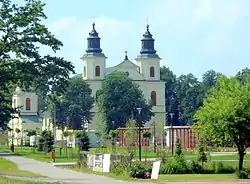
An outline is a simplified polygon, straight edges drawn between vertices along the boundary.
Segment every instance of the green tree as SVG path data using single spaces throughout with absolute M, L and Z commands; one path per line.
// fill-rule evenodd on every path
M 97 112 L 94 118 L 93 119 L 93 123 L 95 124 L 96 130 L 95 128 L 95 133 L 98 139 L 98 143 L 99 147 L 104 147 L 106 138 L 107 138 L 107 127 L 106 125 L 104 116 L 102 112 Z
M 219 80 L 215 87 L 210 90 L 207 97 L 204 101 L 203 106 L 196 112 L 195 117 L 196 122 L 195 124 L 195 128 L 198 133 L 200 139 L 206 139 L 211 141 L 212 143 L 221 145 L 226 144 L 231 141 L 237 146 L 239 157 L 239 170 L 243 170 L 243 162 L 246 148 L 249 144 L 250 134 L 249 136 L 250 126 L 250 76 L 246 77 L 246 80 L 240 81 L 237 77 L 229 78 L 222 76 Z
M 199 96 L 201 92 L 201 84 L 198 80 L 192 73 L 185 75 L 181 75 L 181 76 L 177 78 L 176 90 L 176 94 L 178 101 L 179 110 L 179 114 L 175 114 L 175 117 L 179 119 L 179 125 L 185 124 L 190 126 L 193 122 L 193 115 L 198 108 L 199 108 L 200 104 Z
M 202 166 L 204 162 L 207 162 L 208 158 L 207 160 L 207 156 L 204 149 L 203 143 L 200 141 L 198 145 L 198 150 L 197 148 L 198 154 L 198 156 L 197 161 L 202 163 Z
M 177 94 L 176 88 L 177 83 L 177 79 L 174 73 L 168 68 L 164 66 L 160 69 L 160 77 L 165 83 L 165 103 L 166 111 L 168 114 L 173 113 L 177 115 L 173 117 L 173 123 L 174 125 L 178 125 L 179 124 L 178 119 L 179 110 Z M 168 118 L 168 122 L 171 122 L 170 117 L 169 115 Z
M 80 78 L 78 77 L 74 77 L 69 80 L 69 81 L 67 89 L 62 94 L 61 92 L 60 96 L 54 95 L 51 104 L 52 102 L 52 112 L 56 111 L 55 116 L 56 114 L 56 126 L 60 128 L 63 132 L 64 131 L 66 127 L 75 130 L 82 130 L 84 125 L 84 122 L 89 122 L 92 118 L 91 113 L 90 111 L 93 106 L 94 99 L 91 95 L 91 90 L 88 84 Z
M 41 132 L 41 137 L 39 138 L 38 145 L 38 151 L 51 152 L 53 149 L 54 139 L 51 131 L 49 131 L 45 130 Z
M 75 130 L 78 129 L 82 129 L 83 125 L 83 123 L 87 122 L 89 123 L 90 122 L 92 118 L 90 110 L 92 109 L 94 101 L 94 98 L 90 95 L 92 95 L 92 91 L 87 83 L 81 78 L 77 77 L 70 78 L 69 85 L 64 95 L 65 102 L 68 107 L 68 113 L 67 111 L 69 122 L 70 122 L 69 127 Z
M 44 12 L 44 6 L 46 5 L 39 0 L 25 0 L 24 5 L 13 4 L 10 0 L 1 0 L 0 5 L 0 36 L 1 34 L 0 43 L 0 103 L 1 101 L 0 110 L 0 127 L 5 128 L 11 118 L 11 113 L 15 112 L 11 107 L 11 92 L 13 86 L 19 86 L 27 90 L 32 85 L 36 88 L 47 87 L 42 91 L 46 91 L 47 95 L 50 91 L 51 87 L 62 91 L 65 84 L 69 77 L 70 72 L 74 72 L 74 68 L 71 62 L 67 61 L 62 58 L 51 55 L 42 55 L 39 48 L 49 48 L 56 52 L 63 46 L 62 42 L 57 39 L 52 34 L 42 22 L 43 20 L 47 18 Z
M 125 135 L 126 139 L 126 144 L 129 150 L 127 151 L 134 153 L 134 150 L 137 145 L 138 136 L 137 132 L 136 121 L 132 119 L 129 119 L 129 120 L 126 125 Z
M 124 72 L 115 72 L 110 74 L 102 81 L 101 88 L 97 93 L 96 97 L 97 101 L 98 108 L 104 115 L 107 125 L 108 131 L 112 129 L 116 129 L 120 127 L 125 127 L 128 120 L 132 117 L 136 119 L 137 125 L 141 125 L 145 122 L 149 120 L 153 114 L 151 111 L 151 105 L 148 104 L 144 98 L 142 92 L 137 84 L 132 81 Z M 142 108 L 140 115 L 137 113 L 137 107 Z M 115 123 L 113 127 L 112 123 L 113 120 Z
M 112 149 L 114 149 L 116 145 L 116 143 L 118 139 L 119 134 L 119 130 L 110 130 L 109 135 L 110 140 L 111 138 L 112 145 Z

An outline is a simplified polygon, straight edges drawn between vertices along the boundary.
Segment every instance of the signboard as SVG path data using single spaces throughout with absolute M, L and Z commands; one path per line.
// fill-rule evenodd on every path
M 104 154 L 103 157 L 103 168 L 102 172 L 110 172 L 110 156 L 112 155 L 108 154 Z
M 157 162 L 153 162 L 153 166 L 151 175 L 151 179 L 153 179 L 157 180 L 159 176 L 159 173 L 161 161 L 155 161 Z
M 103 154 L 95 154 L 94 157 L 94 165 L 93 170 L 96 171 L 102 172 L 103 168 Z
M 93 154 L 88 154 L 87 157 L 87 164 L 88 168 L 93 169 L 94 165 L 94 161 L 95 155 Z

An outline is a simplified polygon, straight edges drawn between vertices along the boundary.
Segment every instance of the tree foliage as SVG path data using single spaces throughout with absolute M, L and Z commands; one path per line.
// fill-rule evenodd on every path
M 12 3 L 11 0 L 1 0 L 0 5 L 0 71 L 0 126 L 6 129 L 6 125 L 11 118 L 11 114 L 13 110 L 11 107 L 11 86 L 18 86 L 27 89 L 32 85 L 37 89 L 43 89 L 45 97 L 48 94 L 52 87 L 57 90 L 62 90 L 69 76 L 70 72 L 74 72 L 74 68 L 70 62 L 58 57 L 49 54 L 45 55 L 41 54 L 41 48 L 48 48 L 55 52 L 59 50 L 63 46 L 62 42 L 55 38 L 55 37 L 42 22 L 43 20 L 47 18 L 44 12 L 44 6 L 46 5 L 39 0 L 25 0 L 25 4 L 20 6 Z
M 244 80 L 239 80 L 239 77 L 228 78 L 224 76 L 220 78 L 219 82 L 210 90 L 207 97 L 204 102 L 203 106 L 196 112 L 195 117 L 196 122 L 195 124 L 200 138 L 210 140 L 212 143 L 222 145 L 232 141 L 237 147 L 239 155 L 239 169 L 242 170 L 243 166 L 243 161 L 245 152 L 245 148 L 248 146 L 250 137 L 249 133 L 250 129 L 250 75 L 244 76 Z
M 127 122 L 126 127 L 125 135 L 126 139 L 126 145 L 129 147 L 127 148 L 131 148 L 131 149 L 135 148 L 138 136 L 137 133 L 136 121 L 132 119 L 131 119 Z
M 92 92 L 88 84 L 80 78 L 78 77 L 74 77 L 69 80 L 69 84 L 67 88 L 61 96 L 54 96 L 53 106 L 55 111 L 56 111 L 56 126 L 63 130 L 67 127 L 68 128 L 75 130 L 82 130 L 84 125 L 84 122 L 88 123 L 90 122 L 92 118 L 91 113 L 90 111 L 93 106 L 94 99 L 91 95 Z
M 120 127 L 125 127 L 128 120 L 133 117 L 137 121 L 141 126 L 145 122 L 149 120 L 153 114 L 151 111 L 151 105 L 148 104 L 141 91 L 138 85 L 131 80 L 124 72 L 115 72 L 110 74 L 102 81 L 100 90 L 98 90 L 96 97 L 98 109 L 104 114 L 105 120 L 107 124 L 107 130 L 116 129 Z M 142 108 L 141 113 L 138 113 L 137 108 Z M 116 122 L 115 123 L 113 128 L 112 121 Z
M 196 111 L 202 104 L 202 102 L 208 90 L 215 85 L 218 79 L 221 75 L 220 73 L 213 71 L 215 70 L 210 70 L 204 73 L 200 82 L 194 75 L 190 73 L 186 75 L 182 75 L 178 77 L 168 68 L 162 66 L 161 71 L 161 80 L 165 81 L 165 95 L 166 99 L 165 100 L 166 112 L 169 114 L 174 112 L 173 121 L 173 125 L 189 125 L 193 123 L 193 116 Z M 171 118 L 172 117 L 168 116 L 168 122 L 171 122 Z

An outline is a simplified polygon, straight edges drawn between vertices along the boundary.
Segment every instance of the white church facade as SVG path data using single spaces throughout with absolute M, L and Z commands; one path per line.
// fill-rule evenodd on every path
M 107 75 L 115 71 L 119 71 L 126 72 L 133 81 L 139 85 L 143 93 L 145 99 L 151 102 L 153 107 L 152 110 L 155 114 L 154 120 L 158 124 L 165 125 L 166 118 L 165 107 L 165 82 L 160 80 L 160 64 L 161 58 L 158 56 L 154 47 L 154 40 L 152 35 L 149 30 L 148 24 L 146 31 L 143 35 L 141 42 L 141 49 L 139 55 L 132 62 L 128 57 L 125 51 L 125 57 L 123 61 L 117 65 L 112 67 L 106 67 L 107 59 L 100 46 L 100 41 L 101 39 L 95 28 L 95 24 L 93 22 L 93 28 L 89 35 L 87 39 L 88 42 L 86 52 L 81 59 L 82 59 L 83 63 L 83 71 L 82 78 L 89 84 L 92 91 L 92 95 L 95 97 L 96 92 L 101 88 L 101 82 L 105 77 Z M 97 112 L 97 109 L 95 106 L 92 110 L 93 114 Z
M 13 130 L 9 132 L 9 142 L 14 144 L 15 145 L 22 145 L 21 140 L 22 142 L 25 137 L 25 130 L 33 129 L 34 130 L 41 128 L 41 123 L 40 119 L 38 115 L 38 96 L 33 92 L 26 92 L 22 91 L 20 87 L 17 87 L 12 97 L 12 107 L 15 108 L 19 108 L 19 113 L 13 114 L 16 118 L 11 119 L 9 123 L 9 127 Z

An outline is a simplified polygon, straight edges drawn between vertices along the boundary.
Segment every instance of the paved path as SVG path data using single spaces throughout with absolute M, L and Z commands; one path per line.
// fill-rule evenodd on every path
M 129 183 L 131 182 L 120 181 L 107 177 L 98 175 L 82 173 L 65 169 L 61 168 L 54 167 L 51 163 L 46 163 L 37 161 L 33 159 L 23 157 L 19 156 L 15 156 L 10 154 L 4 153 L 0 153 L 0 156 L 12 162 L 16 163 L 18 167 L 22 170 L 33 172 L 57 181 L 63 184 L 97 184 L 101 182 L 103 184 L 122 184 Z

